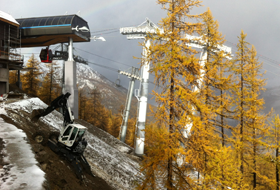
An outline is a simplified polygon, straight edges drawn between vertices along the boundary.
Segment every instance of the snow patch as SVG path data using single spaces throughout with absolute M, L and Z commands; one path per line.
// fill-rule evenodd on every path
M 26 112 L 30 114 L 32 113 L 32 111 L 40 109 L 44 109 L 48 107 L 48 105 L 46 104 L 38 98 L 29 98 L 31 99 L 26 99 L 18 101 L 13 103 L 7 104 L 3 107 L 6 109 L 15 110 L 21 110 Z M 41 121 L 50 126 L 53 128 L 58 129 L 60 130 L 63 125 L 63 117 L 60 113 L 55 110 L 56 111 L 54 111 L 46 116 L 40 118 Z M 0 115 L 1 113 L 1 108 L 0 110 Z
M 37 166 L 38 162 L 36 160 L 31 148 L 30 144 L 28 144 L 26 140 L 27 138 L 26 134 L 21 130 L 10 124 L 4 122 L 4 120 L 0 117 L 0 138 L 2 138 L 6 146 L 4 150 L 7 156 L 5 161 L 9 163 L 9 165 L 5 165 L 0 171 L 1 180 L 0 185 L 1 190 L 26 189 L 33 190 L 37 190 L 44 189 L 43 184 L 45 180 L 45 173 Z
M 90 133 L 86 133 L 86 138 L 88 142 L 88 146 L 85 151 L 85 155 L 87 159 L 93 168 L 93 170 L 97 175 L 105 180 L 116 189 L 133 189 L 135 182 L 139 182 L 143 176 L 140 172 L 140 168 L 139 163 L 133 160 L 128 158 L 127 154 L 124 154 L 122 151 L 128 151 L 129 147 L 120 146 L 116 149 L 106 143 Z M 119 148 L 122 150 L 121 152 Z
M 17 110 L 22 110 L 28 113 L 32 113 L 33 110 L 45 108 L 48 106 L 38 98 L 30 98 L 32 99 L 27 99 L 19 101 L 9 104 L 5 107 L 9 107 L 10 109 Z
M 127 153 L 130 151 L 130 148 L 123 146 L 118 146 L 117 148 L 120 152 Z

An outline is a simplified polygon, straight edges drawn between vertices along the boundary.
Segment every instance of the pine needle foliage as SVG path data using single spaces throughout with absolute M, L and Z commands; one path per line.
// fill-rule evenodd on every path
M 260 165 L 261 170 L 267 177 L 267 179 L 261 181 L 262 187 L 269 187 L 270 189 L 274 189 L 279 190 L 280 188 L 280 180 L 279 176 L 280 166 L 280 158 L 279 154 L 280 146 L 280 118 L 278 114 L 272 117 L 272 121 L 270 123 L 269 133 L 266 136 L 266 141 L 269 145 L 266 153 L 263 160 L 262 161 L 262 165 Z
M 16 84 L 16 83 L 18 80 L 18 74 L 17 70 L 11 70 L 13 71 L 9 71 L 9 83 L 12 84 Z
M 254 189 L 256 189 L 258 184 L 261 184 L 256 180 L 265 181 L 266 177 L 260 172 L 260 168 L 258 167 L 258 163 L 262 158 L 263 149 L 268 145 L 265 142 L 265 136 L 268 132 L 268 128 L 267 123 L 269 115 L 262 114 L 264 107 L 264 101 L 260 96 L 262 91 L 264 91 L 265 81 L 263 78 L 263 73 L 261 73 L 262 63 L 260 63 L 256 57 L 257 53 L 254 47 L 249 48 L 249 43 L 245 41 L 246 35 L 242 30 L 239 39 L 237 55 L 233 67 L 234 74 L 238 77 L 237 82 L 233 89 L 233 93 L 235 96 L 234 104 L 236 105 L 235 110 L 235 117 L 239 124 L 234 130 L 233 134 L 235 139 L 234 145 L 239 162 L 240 174 L 241 177 L 239 183 L 241 185 L 248 185 Z
M 279 153 L 280 143 L 280 120 L 279 115 L 276 115 L 273 120 L 274 128 L 274 138 L 276 143 L 274 143 L 275 148 L 275 173 L 276 189 L 279 190 L 280 188 L 280 181 L 279 177 L 280 163 Z
M 143 170 L 146 174 L 144 183 L 138 189 L 155 189 L 155 180 L 160 179 L 165 188 L 170 189 L 190 189 L 196 186 L 194 179 L 189 176 L 193 173 L 194 168 L 203 169 L 203 160 L 200 156 L 201 152 L 196 149 L 208 149 L 208 130 L 206 133 L 205 126 L 208 121 L 201 119 L 201 114 L 210 114 L 205 104 L 205 99 L 199 97 L 199 92 L 193 90 L 196 85 L 197 87 L 200 74 L 201 66 L 196 55 L 198 52 L 187 45 L 190 41 L 185 34 L 191 35 L 201 30 L 201 22 L 187 22 L 193 19 L 199 20 L 202 15 L 190 15 L 192 8 L 200 6 L 201 1 L 195 0 L 176 0 L 159 0 L 158 2 L 167 12 L 167 17 L 162 19 L 159 25 L 163 30 L 163 32 L 158 31 L 156 36 L 148 35 L 147 40 L 151 40 L 151 45 L 147 52 L 149 52 L 147 60 L 143 60 L 143 63 L 150 62 L 151 68 L 151 72 L 155 74 L 155 81 L 157 85 L 162 87 L 160 92 L 153 92 L 156 101 L 158 105 L 155 115 L 157 119 L 157 125 L 166 129 L 165 137 L 157 136 L 158 142 L 154 142 L 158 151 L 157 153 L 148 153 L 144 161 Z M 191 133 L 192 138 L 187 141 L 186 134 L 187 126 L 192 126 Z M 153 167 L 153 172 L 148 168 Z M 150 166 L 146 167 L 145 163 Z
M 225 40 L 221 33 L 217 30 L 219 26 L 217 21 L 215 21 L 209 8 L 203 16 L 203 29 L 201 33 L 202 37 L 202 40 L 205 44 L 204 52 L 205 60 L 202 64 L 204 72 L 203 79 L 203 84 L 201 87 L 201 93 L 205 93 L 206 104 L 214 115 L 212 114 L 213 118 L 209 118 L 211 125 L 221 129 L 220 131 L 214 130 L 220 134 L 221 138 L 222 145 L 225 146 L 227 139 L 226 131 L 231 127 L 227 125 L 227 119 L 232 117 L 232 113 L 231 109 L 232 105 L 232 98 L 229 91 L 233 85 L 234 80 L 231 71 L 231 62 L 228 60 L 232 57 L 229 53 L 225 52 L 223 47 Z
M 37 96 L 39 88 L 40 79 L 40 75 L 42 74 L 40 67 L 40 63 L 34 56 L 34 54 L 32 54 L 32 55 L 29 59 L 26 65 L 26 67 L 30 69 L 30 70 L 23 74 L 22 79 L 22 86 L 24 91 L 28 93 L 27 94 L 35 96 Z
M 201 43 L 204 47 L 202 51 L 201 59 L 200 63 L 202 68 L 201 75 L 200 84 L 198 89 L 200 93 L 200 97 L 205 100 L 204 104 L 207 108 L 207 112 L 200 112 L 201 118 L 204 122 L 204 128 L 200 129 L 196 138 L 190 137 L 195 139 L 200 138 L 204 145 L 200 145 L 201 149 L 197 152 L 201 152 L 199 157 L 200 161 L 201 161 L 199 171 L 203 176 L 200 180 L 200 189 L 214 187 L 217 189 L 226 189 L 230 183 L 233 188 L 234 180 L 237 176 L 231 174 L 231 178 L 227 178 L 229 168 L 235 175 L 236 169 L 231 166 L 232 158 L 222 164 L 216 162 L 224 157 L 224 152 L 231 152 L 230 147 L 225 147 L 227 141 L 231 141 L 226 134 L 229 130 L 230 127 L 227 123 L 227 119 L 232 117 L 232 113 L 231 109 L 232 105 L 232 98 L 230 95 L 229 90 L 233 85 L 233 76 L 231 73 L 231 63 L 229 60 L 231 56 L 227 51 L 226 53 L 223 45 L 225 41 L 223 36 L 218 30 L 219 25 L 217 21 L 215 21 L 209 8 L 202 16 L 203 24 L 202 30 L 199 32 L 201 36 L 197 44 Z
M 40 87 L 38 95 L 42 101 L 43 101 L 47 104 L 49 104 L 57 97 L 61 94 L 61 88 L 59 83 L 60 81 L 60 77 L 59 73 L 61 72 L 60 68 L 56 62 L 54 62 L 46 65 L 48 69 L 48 71 L 45 75 L 43 79 L 42 86 Z
M 238 183 L 241 185 L 245 181 L 244 178 L 245 175 L 244 172 L 245 157 L 244 156 L 246 143 L 245 142 L 245 117 L 244 113 L 247 108 L 248 110 L 248 106 L 245 106 L 245 96 L 249 89 L 247 88 L 246 87 L 247 82 L 245 78 L 246 73 L 250 73 L 247 66 L 249 61 L 249 50 L 248 46 L 249 44 L 246 40 L 245 42 L 246 35 L 242 29 L 240 36 L 237 38 L 239 38 L 239 42 L 237 45 L 238 50 L 236 53 L 236 60 L 234 60 L 235 63 L 233 69 L 234 73 L 237 77 L 237 81 L 235 86 L 233 90 L 233 93 L 236 97 L 234 101 L 236 106 L 235 111 L 235 118 L 238 122 L 239 124 L 236 128 L 234 133 L 236 137 L 235 144 L 235 148 L 238 156 L 240 172 L 241 172 L 240 176 L 241 176 L 240 180 Z

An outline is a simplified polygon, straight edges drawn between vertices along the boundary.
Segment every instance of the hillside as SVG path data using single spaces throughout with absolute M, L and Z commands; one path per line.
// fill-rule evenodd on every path
M 77 64 L 77 80 L 79 89 L 83 89 L 86 93 L 89 98 L 91 96 L 90 91 L 94 89 L 98 89 L 100 91 L 101 99 L 101 103 L 108 109 L 113 111 L 111 112 L 115 114 L 119 112 L 118 111 L 121 105 L 125 105 L 127 93 L 127 89 L 121 86 L 117 87 L 116 84 L 109 80 L 105 77 L 101 75 L 87 65 L 81 64 Z M 136 115 L 137 109 L 137 105 L 138 101 L 134 96 L 132 99 L 130 117 L 135 117 Z
M 74 174 L 68 161 L 52 152 L 48 147 L 37 144 L 31 137 L 37 129 L 49 131 L 58 131 L 62 126 L 63 119 L 61 114 L 55 111 L 36 122 L 31 121 L 32 114 L 35 110 L 48 107 L 38 98 L 28 98 L 25 94 L 22 99 L 12 98 L 4 102 L 0 103 L 0 125 L 6 127 L 1 131 L 0 140 L 1 157 L 0 164 L 0 189 L 66 189 L 96 189 L 100 190 L 119 189 L 131 189 L 133 186 L 141 181 L 141 174 L 139 170 L 140 159 L 133 155 L 133 149 L 105 132 L 82 120 L 75 121 L 87 127 L 88 131 L 85 137 L 88 142 L 88 145 L 85 152 L 85 156 L 90 164 L 92 171 L 96 177 L 86 175 L 86 179 L 79 181 Z M 32 174 L 40 174 L 41 178 L 35 185 L 33 181 Z M 28 156 L 32 161 L 32 165 L 21 159 Z M 11 131 L 15 131 L 19 135 L 13 136 Z M 11 148 L 15 143 L 18 144 L 16 148 Z M 21 177 L 25 173 L 28 177 Z M 25 148 L 22 150 L 23 144 Z M 7 133 L 11 135 L 5 135 Z

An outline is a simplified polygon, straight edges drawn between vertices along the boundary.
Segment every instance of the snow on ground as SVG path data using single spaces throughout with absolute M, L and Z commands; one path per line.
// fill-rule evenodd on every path
M 5 121 L 0 117 L 0 138 L 4 140 L 5 146 L 3 153 L 7 155 L 5 162 L 9 164 L 4 166 L 4 167 L 0 169 L 0 190 L 13 190 L 17 189 L 36 190 L 44 189 L 43 184 L 45 180 L 45 173 L 37 166 L 38 162 L 36 161 L 34 153 L 32 152 L 30 144 L 28 144 L 26 140 L 27 138 L 25 133 L 21 130 L 10 124 L 3 122 Z M 0 107 L 0 113 L 5 113 L 4 109 Z
M 81 78 L 86 77 L 84 78 L 91 79 L 101 80 L 99 81 L 103 80 L 100 78 L 100 74 L 95 71 L 92 69 L 87 65 L 81 64 L 77 64 L 78 75 L 81 75 Z
M 38 98 L 32 98 L 30 99 L 26 99 L 12 103 L 4 105 L 7 109 L 9 107 L 10 109 L 17 110 L 22 110 L 28 113 L 32 113 L 32 111 L 38 109 L 45 108 L 48 106 Z
M 97 175 L 105 180 L 116 189 L 132 189 L 135 184 L 140 182 L 141 177 L 143 177 L 140 172 L 140 168 L 139 163 L 129 158 L 127 154 L 125 154 L 117 149 L 121 149 L 123 151 L 128 150 L 128 148 L 124 146 L 118 146 L 118 148 L 114 148 L 96 136 L 88 132 L 86 138 L 88 142 L 88 147 L 87 147 L 85 155 L 89 162 L 92 164 L 93 170 Z
M 26 112 L 30 114 L 35 110 L 47 108 L 49 106 L 46 104 L 38 98 L 29 98 L 31 99 L 26 99 L 22 100 L 12 103 L 4 105 L 3 107 L 8 110 L 14 110 L 16 111 L 21 110 Z M 60 130 L 63 124 L 63 118 L 61 114 L 55 110 L 55 111 L 44 117 L 41 117 L 40 120 L 51 127 Z M 16 118 L 11 118 L 14 119 Z
M 93 173 L 107 182 L 108 184 L 116 189 L 123 189 L 128 190 L 133 189 L 134 186 L 141 181 L 142 175 L 140 172 L 139 160 L 132 155 L 129 155 L 128 152 L 131 152 L 132 148 L 129 147 L 102 130 L 94 127 L 96 131 L 96 134 L 87 132 L 85 136 L 88 142 L 88 146 L 85 152 L 85 156 L 91 165 Z M 26 117 L 26 115 L 31 115 L 33 110 L 45 108 L 48 106 L 38 98 L 31 98 L 18 101 L 13 103 L 2 105 L 2 113 L 4 108 L 9 113 L 5 114 L 18 123 L 20 122 L 20 117 L 13 117 L 12 112 L 16 111 L 22 117 Z M 39 120 L 50 126 L 50 128 L 54 128 L 58 129 L 62 128 L 63 118 L 61 114 L 56 111 L 54 111 L 43 118 L 42 116 Z M 1 113 L 1 104 L 0 106 L 0 115 Z M 26 119 L 31 120 L 31 117 Z M 11 177 L 10 181 L 13 179 Z

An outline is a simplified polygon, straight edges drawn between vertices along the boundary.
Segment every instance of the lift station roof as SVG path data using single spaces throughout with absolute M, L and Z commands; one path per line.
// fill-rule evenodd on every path
M 63 15 L 61 16 L 38 17 L 15 19 L 20 24 L 21 36 L 21 47 L 32 47 L 47 46 L 59 43 L 65 43 L 69 42 L 69 38 L 73 38 L 73 42 L 90 42 L 90 30 L 88 25 L 86 21 L 77 15 Z

